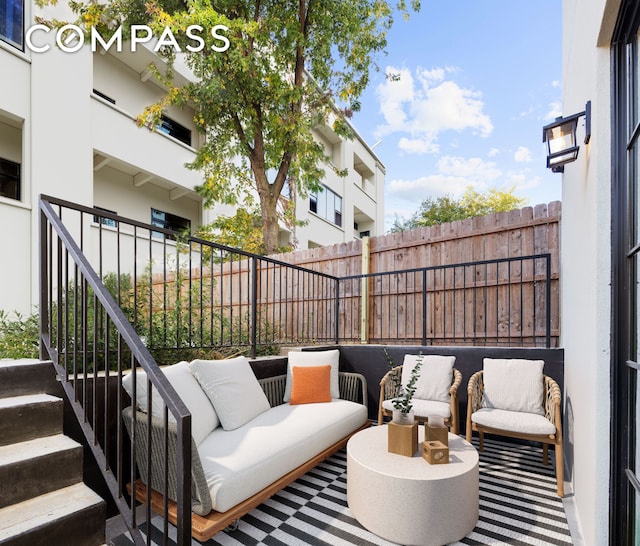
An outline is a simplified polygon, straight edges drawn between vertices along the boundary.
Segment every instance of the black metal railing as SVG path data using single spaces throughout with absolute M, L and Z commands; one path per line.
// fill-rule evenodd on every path
M 171 415 L 176 424 L 178 440 L 177 453 L 169 454 L 165 442 L 165 453 L 154 455 L 165 459 L 164 469 L 152 477 L 150 464 L 145 483 L 160 483 L 160 490 L 168 500 L 170 471 L 177 476 L 176 494 L 177 512 L 177 543 L 183 545 L 191 544 L 191 415 L 161 372 L 120 306 L 104 285 L 102 279 L 86 258 L 85 231 L 81 216 L 75 237 L 61 220 L 64 203 L 42 197 L 40 204 L 40 322 L 41 358 L 52 360 L 72 407 L 113 498 L 137 545 L 151 544 L 151 533 L 147 534 L 146 542 L 140 531 L 138 512 L 133 494 L 127 494 L 127 483 L 133 488 L 137 478 L 134 460 L 142 442 L 136 437 L 135 426 L 130 427 L 132 431 L 130 439 L 123 430 L 122 412 L 126 404 L 122 383 L 124 369 L 143 370 L 146 377 L 132 376 L 132 399 L 136 401 L 138 389 L 145 388 L 148 394 L 147 415 L 147 429 L 151 431 L 152 399 L 159 396 L 165 408 L 161 417 L 167 435 Z M 151 489 L 147 490 L 145 521 L 151 521 Z M 110 384 L 115 376 L 118 385 L 114 396 L 110 391 Z M 164 519 L 168 520 L 168 503 L 164 504 Z M 150 452 L 151 441 L 148 437 L 144 443 Z M 169 468 L 169 460 L 176 460 L 175 468 Z M 147 451 L 147 460 L 151 460 L 151 453 Z
M 533 255 L 351 276 L 340 278 L 340 292 L 341 312 L 339 337 L 341 341 L 380 343 L 400 343 L 430 345 L 538 346 L 552 347 L 552 289 L 557 280 L 551 277 L 551 254 Z

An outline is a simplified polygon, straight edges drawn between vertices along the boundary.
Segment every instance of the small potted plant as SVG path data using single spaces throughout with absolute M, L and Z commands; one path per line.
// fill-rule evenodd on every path
M 419 355 L 416 364 L 411 373 L 409 381 L 406 386 L 399 385 L 399 395 L 391 401 L 394 408 L 393 415 L 393 420 L 401 424 L 413 424 L 414 416 L 412 399 L 416 389 L 416 384 L 419 378 L 423 360 L 423 356 Z
M 416 389 L 416 384 L 420 376 L 420 372 L 424 357 L 421 353 L 417 359 L 416 364 L 411 373 L 409 381 L 405 387 L 401 383 L 401 378 L 400 373 L 393 377 L 394 384 L 398 395 L 390 401 L 394 407 L 392 421 L 401 424 L 413 424 L 414 420 L 412 408 L 413 406 L 412 399 Z M 385 346 L 384 350 L 390 369 L 395 367 Z
M 411 457 L 415 454 L 418 446 L 418 429 L 417 424 L 414 419 L 412 398 L 416 390 L 416 384 L 420 375 L 420 371 L 423 361 L 423 355 L 419 355 L 415 365 L 411 372 L 409 380 L 406 386 L 401 385 L 400 373 L 394 380 L 397 386 L 398 395 L 391 400 L 392 404 L 394 408 L 392 421 L 388 425 L 388 448 L 389 452 Z M 385 348 L 385 353 L 391 367 L 393 367 L 392 361 Z

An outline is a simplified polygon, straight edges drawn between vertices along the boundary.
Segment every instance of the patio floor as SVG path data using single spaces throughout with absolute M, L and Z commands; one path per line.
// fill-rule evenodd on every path
M 542 466 L 542 448 L 517 445 L 485 438 L 485 450 L 480 455 L 480 514 L 478 524 L 472 533 L 456 544 L 479 545 L 517 544 L 540 545 L 570 545 L 572 541 L 562 501 L 556 494 L 556 483 L 552 466 Z M 237 530 L 219 533 L 204 544 L 208 546 L 221 545 L 289 546 L 296 545 L 393 545 L 362 528 L 350 513 L 346 498 L 346 455 L 342 450 L 241 519 Z M 161 541 L 162 520 L 157 516 L 152 522 L 152 540 Z M 112 540 L 113 546 L 129 546 L 133 543 L 124 535 Z M 202 544 L 194 540 L 193 546 Z M 477 449 L 477 437 L 473 442 Z

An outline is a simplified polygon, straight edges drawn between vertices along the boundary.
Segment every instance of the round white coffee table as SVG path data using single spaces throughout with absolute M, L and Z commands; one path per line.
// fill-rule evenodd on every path
M 471 532 L 477 524 L 479 507 L 479 458 L 476 449 L 460 437 L 449 433 L 449 450 L 450 460 L 448 464 L 430 465 L 421 455 L 424 426 L 419 425 L 419 448 L 412 458 L 387 452 L 387 425 L 371 427 L 355 434 L 347 443 L 347 495 L 348 505 L 353 515 L 363 527 L 384 539 L 405 545 L 439 546 L 459 540 Z

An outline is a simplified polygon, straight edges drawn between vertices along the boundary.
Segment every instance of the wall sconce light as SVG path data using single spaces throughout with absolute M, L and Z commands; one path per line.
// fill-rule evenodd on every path
M 547 142 L 547 168 L 551 168 L 553 172 L 564 172 L 564 164 L 577 160 L 579 149 L 576 138 L 577 123 L 580 117 L 585 116 L 585 134 L 584 143 L 588 145 L 591 134 L 591 101 L 587 101 L 585 111 L 566 117 L 559 117 L 553 122 L 543 127 L 543 142 Z

